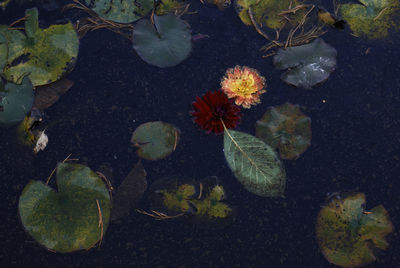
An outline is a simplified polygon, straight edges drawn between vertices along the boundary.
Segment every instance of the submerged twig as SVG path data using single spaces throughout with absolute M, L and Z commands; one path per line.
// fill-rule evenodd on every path
M 98 208 L 99 219 L 99 223 L 98 227 L 101 228 L 100 240 L 99 241 L 98 247 L 100 247 L 102 242 L 103 236 L 103 231 L 104 233 L 103 226 L 103 219 L 101 210 L 100 205 L 98 200 L 96 199 L 97 208 Z
M 49 183 L 57 168 L 57 166 L 56 166 L 51 173 L 47 179 L 45 184 L 48 185 L 48 183 Z M 77 161 L 80 159 L 72 159 L 68 158 L 73 154 L 71 153 L 61 162 L 64 163 L 68 161 Z
M 180 217 L 184 215 L 186 214 L 184 213 L 182 213 L 172 216 L 167 215 L 161 212 L 156 211 L 152 210 L 151 209 L 151 213 L 147 212 L 142 210 L 136 209 L 137 212 L 141 214 L 149 216 L 156 219 L 157 220 L 164 220 L 176 218 Z

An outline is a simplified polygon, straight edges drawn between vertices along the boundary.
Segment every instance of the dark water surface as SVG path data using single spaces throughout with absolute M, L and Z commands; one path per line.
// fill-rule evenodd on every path
M 241 22 L 232 6 L 221 12 L 213 6 L 194 1 L 190 10 L 198 10 L 197 14 L 184 16 L 191 26 L 192 32 L 206 34 L 211 38 L 195 41 L 190 57 L 176 67 L 161 69 L 147 64 L 138 57 L 129 40 L 105 29 L 88 33 L 81 41 L 78 62 L 68 78 L 76 83 L 62 99 L 45 113 L 49 143 L 45 150 L 34 156 L 29 149 L 16 145 L 14 128 L 0 130 L 0 263 L 8 266 L 35 267 L 109 267 L 113 265 L 143 267 L 332 267 L 319 250 L 315 237 L 315 220 L 328 192 L 354 191 L 366 193 L 368 209 L 381 203 L 388 211 L 396 231 L 389 236 L 390 249 L 378 255 L 377 261 L 365 267 L 400 267 L 400 182 L 400 41 L 399 34 L 386 41 L 370 41 L 332 30 L 322 38 L 338 50 L 337 69 L 325 83 L 309 91 L 288 86 L 280 80 L 281 71 L 275 70 L 271 58 L 264 59 L 258 49 L 266 43 L 261 36 Z M 55 254 L 40 247 L 25 232 L 20 222 L 17 209 L 19 195 L 29 180 L 45 180 L 57 163 L 71 153 L 94 170 L 105 164 L 113 168 L 114 182 L 117 186 L 139 159 L 129 142 L 133 130 L 143 122 L 161 120 L 176 125 L 181 131 L 181 139 L 175 152 L 165 159 L 158 161 L 143 161 L 149 184 L 160 178 L 173 175 L 199 180 L 207 176 L 216 175 L 229 191 L 228 201 L 239 209 L 236 221 L 222 230 L 210 230 L 199 228 L 183 220 L 159 221 L 134 213 L 120 223 L 111 223 L 105 235 L 101 248 L 75 254 Z M 267 81 L 267 92 L 261 96 L 262 103 L 245 111 L 238 130 L 255 134 L 255 124 L 269 106 L 289 102 L 303 106 L 306 114 L 312 118 L 312 145 L 297 161 L 284 161 L 287 174 L 286 198 L 262 198 L 247 192 L 232 174 L 226 163 L 222 149 L 223 136 L 206 135 L 195 126 L 190 117 L 191 103 L 208 90 L 216 90 L 226 69 L 237 65 L 246 65 L 260 71 Z M 0 24 L 8 24 L 23 16 L 25 7 L 12 7 L 5 12 L 0 10 Z M 38 17 L 46 23 L 51 23 L 64 15 L 57 12 L 50 13 L 41 10 Z M 146 208 L 146 198 L 140 205 Z M 74 16 L 71 11 L 63 16 Z

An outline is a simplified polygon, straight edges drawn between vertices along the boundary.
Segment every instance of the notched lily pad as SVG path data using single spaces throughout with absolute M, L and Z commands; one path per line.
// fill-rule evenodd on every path
M 120 0 L 116 1 L 112 0 L 85 0 L 86 4 L 90 8 L 100 16 L 108 20 L 114 21 L 120 23 L 130 23 L 140 19 L 145 16 L 150 12 L 154 5 L 154 0 Z
M 349 3 L 340 6 L 340 14 L 348 23 L 353 33 L 357 36 L 364 36 L 371 39 L 385 38 L 389 35 L 390 31 L 398 31 L 400 28 L 400 1 L 396 0 L 360 0 L 364 5 Z
M 139 148 L 137 154 L 142 158 L 150 160 L 156 160 L 161 159 L 169 155 L 175 150 L 178 143 L 179 142 L 180 132 L 177 128 L 170 124 L 164 122 L 158 121 L 153 122 L 148 122 L 141 125 L 135 130 L 132 136 L 131 141 L 133 145 Z
M 286 159 L 295 160 L 311 145 L 311 118 L 306 116 L 301 110 L 299 105 L 293 105 L 289 103 L 286 103 L 281 105 L 269 107 L 268 109 L 261 119 L 256 122 L 256 136 L 275 149 L 279 149 L 281 159 Z
M 382 205 L 377 206 L 368 211 L 365 211 L 365 195 L 361 193 L 356 193 L 341 198 L 336 196 L 331 199 L 320 211 L 317 219 L 316 234 L 318 243 L 321 250 L 328 261 L 336 265 L 343 267 L 359 267 L 374 261 L 376 259 L 375 255 L 376 249 L 385 250 L 389 246 L 385 238 L 394 229 L 386 210 Z
M 101 240 L 108 226 L 110 213 L 110 198 L 108 188 L 101 178 L 87 167 L 79 164 L 59 163 L 57 167 L 56 177 L 57 191 L 40 181 L 31 181 L 24 189 L 19 200 L 19 213 L 23 225 L 26 231 L 40 244 L 53 251 L 65 253 L 83 249 L 88 250 Z
M 21 31 L 13 29 L 9 30 L 7 25 L 0 25 L 0 33 L 7 39 L 8 51 L 7 63 L 4 67 L 2 75 L 8 80 L 13 82 L 19 84 L 24 76 L 28 75 L 34 86 L 49 84 L 59 79 L 68 72 L 72 70 L 78 55 L 79 45 L 79 39 L 74 27 L 71 22 L 65 24 L 53 25 L 45 29 L 39 28 L 38 17 L 38 10 L 35 8 L 26 10 L 25 33 Z
M 295 7 L 301 5 L 301 1 L 293 0 L 236 0 L 236 8 L 243 23 L 247 25 L 252 25 L 252 23 L 248 13 L 249 7 L 251 7 L 254 19 L 259 25 L 264 25 L 271 29 L 279 29 L 287 24 L 293 26 L 297 25 L 304 16 L 305 14 L 305 9 L 300 9 L 295 13 L 289 15 L 292 15 L 289 21 L 285 20 L 283 16 L 278 14 L 282 12 L 288 10 L 290 6 Z
M 135 24 L 135 27 L 133 31 L 133 47 L 140 57 L 147 63 L 160 67 L 170 67 L 178 64 L 187 58 L 191 50 L 191 32 L 187 23 L 175 16 L 168 14 L 169 15 L 160 16 L 154 15 L 154 26 L 148 19 L 144 19 Z
M 273 60 L 277 69 L 282 70 L 289 69 L 284 73 L 282 74 L 281 79 L 287 83 L 294 86 L 309 89 L 313 86 L 321 83 L 328 79 L 330 73 L 334 71 L 336 66 L 336 58 L 337 52 L 333 47 L 325 43 L 322 39 L 318 38 L 309 44 L 283 49 L 279 49 Z
M 15 84 L 10 82 L 4 84 L 0 77 L 0 127 L 8 127 L 14 125 L 23 120 L 28 113 L 31 109 L 33 102 L 34 98 L 33 87 L 28 77 L 24 77 L 20 85 Z

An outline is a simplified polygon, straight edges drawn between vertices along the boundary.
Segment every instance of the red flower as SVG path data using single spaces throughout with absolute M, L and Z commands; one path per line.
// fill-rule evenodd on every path
M 195 109 L 191 113 L 193 120 L 197 124 L 208 133 L 212 132 L 217 134 L 224 132 L 223 122 L 227 128 L 234 128 L 238 125 L 241 116 L 240 111 L 240 107 L 234 104 L 234 101 L 229 99 L 222 91 L 219 90 L 214 92 L 208 91 L 204 96 L 200 97 L 196 97 L 196 101 L 192 103 L 193 109 Z

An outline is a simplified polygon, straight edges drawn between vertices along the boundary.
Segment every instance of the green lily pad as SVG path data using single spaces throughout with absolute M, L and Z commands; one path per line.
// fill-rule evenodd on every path
M 359 4 L 349 3 L 340 6 L 340 14 L 348 23 L 353 33 L 358 36 L 363 36 L 372 39 L 384 38 L 388 36 L 391 31 L 398 31 L 400 28 L 400 1 L 396 0 L 360 0 L 365 6 Z
M 7 6 L 12 0 L 1 0 L 0 3 L 0 7 L 4 10 Z
M 289 70 L 282 74 L 281 79 L 287 83 L 294 86 L 309 89 L 314 85 L 319 84 L 327 80 L 330 75 L 330 73 L 334 71 L 336 66 L 336 58 L 337 52 L 333 47 L 325 43 L 322 39 L 318 38 L 309 44 L 283 49 L 279 49 L 273 60 L 277 69 L 282 70 L 287 69 Z
M 237 131 L 225 129 L 224 138 L 224 153 L 228 164 L 236 178 L 240 181 L 247 190 L 256 195 L 270 197 L 283 196 L 286 180 L 286 176 L 285 171 L 281 162 L 275 151 L 268 145 L 261 140 L 249 134 Z
M 249 7 L 251 7 L 254 19 L 259 25 L 264 25 L 271 29 L 279 29 L 285 25 L 285 23 L 291 26 L 297 25 L 306 13 L 306 9 L 300 9 L 295 13 L 290 15 L 290 21 L 285 21 L 284 17 L 278 14 L 284 11 L 288 10 L 290 5 L 294 7 L 302 4 L 301 1 L 293 0 L 236 0 L 236 8 L 243 23 L 247 25 L 252 25 L 248 12 Z
M 168 14 L 169 15 L 160 16 L 154 15 L 154 26 L 149 20 L 145 19 L 142 20 L 137 23 L 133 31 L 133 47 L 140 57 L 147 63 L 160 67 L 170 67 L 178 64 L 187 58 L 191 50 L 191 32 L 187 23 L 175 16 Z
M 2 71 L 7 62 L 8 52 L 8 47 L 7 40 L 1 32 L 0 33 L 0 72 Z
M 7 63 L 4 67 L 2 75 L 8 80 L 13 82 L 19 84 L 25 75 L 28 75 L 34 86 L 49 84 L 63 77 L 67 72 L 71 71 L 77 58 L 79 47 L 79 38 L 71 21 L 65 24 L 53 25 L 45 29 L 39 28 L 38 19 L 38 12 L 36 8 L 32 9 L 28 9 L 25 13 L 28 17 L 25 22 L 25 34 L 18 30 L 9 30 L 7 25 L 0 25 L 0 33 L 4 35 L 8 42 L 8 54 Z
M 279 106 L 275 106 L 269 107 L 261 119 L 256 122 L 256 136 L 275 149 L 279 149 L 281 159 L 289 159 L 293 160 L 298 158 L 301 154 L 307 150 L 311 143 L 311 119 L 304 114 L 298 105 L 293 105 L 289 103 L 286 103 Z
M 177 128 L 170 124 L 164 122 L 158 121 L 153 122 L 148 122 L 141 125 L 135 130 L 132 136 L 131 141 L 134 146 L 138 147 L 137 154 L 142 158 L 150 160 L 156 160 L 161 159 L 167 156 L 173 152 L 176 148 L 178 141 L 179 143 L 180 132 Z
M 19 85 L 9 82 L 4 85 L 0 78 L 0 127 L 8 127 L 16 124 L 24 119 L 24 118 L 31 109 L 34 100 L 33 87 L 28 77 L 24 77 L 21 84 Z
M 130 23 L 138 20 L 145 16 L 150 12 L 154 5 L 154 0 L 120 0 L 116 1 L 112 0 L 85 0 L 87 6 L 99 15 L 105 19 L 113 21 L 120 23 Z
M 79 164 L 59 163 L 57 167 L 56 177 L 57 191 L 41 182 L 42 181 L 31 181 L 24 189 L 20 197 L 19 204 L 19 212 L 23 226 L 28 233 L 40 244 L 53 251 L 65 253 L 83 249 L 89 249 L 101 240 L 108 226 L 110 214 L 110 198 L 108 188 L 101 178 L 87 167 Z
M 393 231 L 393 226 L 390 220 L 386 209 L 380 205 L 375 207 L 369 211 L 364 211 L 365 207 L 365 195 L 361 193 L 357 193 L 344 197 L 333 197 L 320 211 L 317 219 L 316 232 L 317 240 L 321 250 L 328 261 L 336 265 L 343 267 L 358 267 L 369 263 L 375 261 L 375 250 L 379 249 L 383 250 L 387 248 L 388 244 L 384 237 Z

